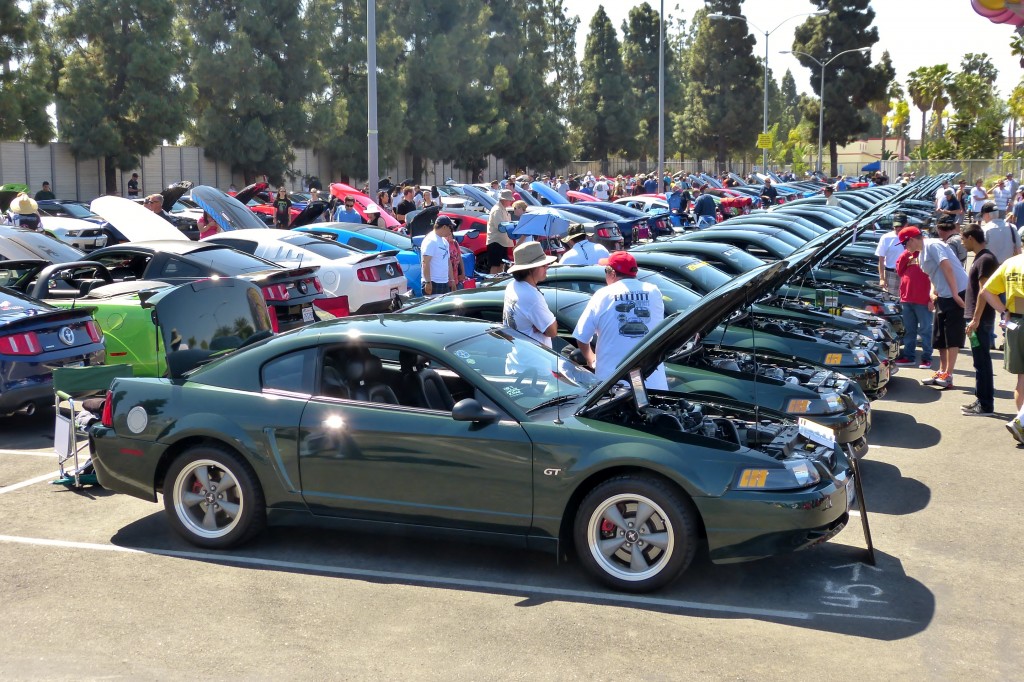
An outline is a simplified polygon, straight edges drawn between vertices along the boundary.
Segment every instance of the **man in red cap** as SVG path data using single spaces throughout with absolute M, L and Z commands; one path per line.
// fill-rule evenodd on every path
M 635 258 L 629 252 L 617 251 L 598 263 L 605 266 L 606 286 L 595 292 L 579 320 L 573 334 L 588 365 L 593 368 L 597 377 L 601 379 L 609 378 L 617 367 L 636 346 L 664 317 L 664 305 L 661 293 L 656 286 L 636 279 L 638 268 Z M 652 389 L 668 390 L 664 366 L 660 366 L 646 379 L 646 385 Z M 593 348 L 594 335 L 599 337 L 596 357 Z

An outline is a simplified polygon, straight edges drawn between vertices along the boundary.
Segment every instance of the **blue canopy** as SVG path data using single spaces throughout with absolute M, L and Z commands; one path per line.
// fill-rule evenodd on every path
M 511 225 L 507 232 L 514 237 L 518 237 L 527 235 L 549 237 L 566 235 L 570 222 L 558 216 L 546 213 L 525 213 L 518 222 Z
M 881 166 L 880 161 L 874 161 L 863 166 L 861 170 L 864 172 L 873 172 L 881 170 Z

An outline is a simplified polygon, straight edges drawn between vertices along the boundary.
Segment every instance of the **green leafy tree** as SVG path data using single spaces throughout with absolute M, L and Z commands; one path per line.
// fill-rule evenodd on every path
M 80 0 L 59 3 L 56 27 L 65 52 L 56 97 L 58 128 L 62 140 L 68 142 L 75 157 L 80 159 L 103 158 L 105 186 L 107 193 L 117 193 L 117 169 L 125 170 L 137 167 L 140 157 L 147 155 L 164 140 L 175 140 L 184 128 L 188 94 L 179 77 L 182 55 L 173 39 L 172 26 L 176 11 L 174 5 L 163 0 Z
M 1010 41 L 1010 51 L 1011 55 L 1018 58 L 1020 67 L 1024 70 L 1024 35 L 1015 32 Z
M 904 150 L 908 149 L 909 139 L 910 105 L 903 99 L 893 100 L 891 107 L 891 111 L 887 117 L 887 125 L 894 137 L 903 141 L 903 146 Z
M 919 67 L 909 73 L 908 77 L 907 88 L 908 93 L 915 107 L 921 111 L 921 145 L 925 144 L 927 135 L 926 126 L 926 117 L 931 108 L 933 99 L 929 90 L 927 80 L 928 67 Z
M 680 6 L 676 4 L 675 13 L 670 13 L 666 18 L 666 51 L 672 51 L 672 59 L 666 58 L 666 82 L 671 81 L 674 87 L 665 101 L 666 129 L 672 133 L 666 135 L 666 156 L 682 157 L 684 153 L 683 139 L 686 133 L 681 121 L 685 106 L 686 82 L 686 67 L 688 60 L 688 53 L 692 37 L 690 26 L 683 17 Z
M 549 34 L 551 56 L 552 82 L 557 94 L 559 118 L 564 119 L 572 105 L 578 97 L 580 82 L 579 63 L 576 54 L 576 33 L 580 21 L 578 16 L 568 16 L 563 0 L 543 0 L 543 20 Z
M 487 85 L 490 80 L 485 59 L 487 28 L 490 11 L 483 3 L 446 2 L 439 0 L 398 0 L 391 9 L 395 14 L 394 27 L 405 43 L 401 97 L 406 107 L 403 125 L 411 132 L 405 151 L 412 157 L 412 177 L 419 182 L 424 176 L 424 162 L 429 159 L 451 161 L 461 168 L 478 169 L 505 132 L 499 121 L 495 93 Z
M 902 94 L 902 88 L 897 81 L 891 81 L 883 96 L 877 98 L 869 101 L 868 105 L 871 110 L 878 118 L 880 124 L 881 146 L 881 158 L 887 158 L 886 153 L 887 122 L 886 119 L 896 98 Z M 887 50 L 883 55 L 883 62 L 890 58 Z
M 636 133 L 632 149 L 644 160 L 656 156 L 658 136 L 658 103 L 660 26 L 659 13 L 646 2 L 631 9 L 627 20 L 623 26 L 622 52 L 625 71 L 630 87 L 637 125 Z M 664 95 L 666 106 L 677 99 L 678 82 L 666 77 Z M 666 75 L 672 70 L 674 54 L 667 48 L 664 54 Z M 672 136 L 671 126 L 672 120 L 667 115 L 665 137 L 668 141 Z
M 837 147 L 848 143 L 866 130 L 866 122 L 856 113 L 867 107 L 868 102 L 884 97 L 889 83 L 896 73 L 886 52 L 877 64 L 872 65 L 870 55 L 866 53 L 852 52 L 837 58 L 827 68 L 824 93 L 820 93 L 820 67 L 810 59 L 797 54 L 799 61 L 813 73 L 812 84 L 816 94 L 825 101 L 824 139 L 828 142 L 831 175 L 837 173 Z M 796 28 L 792 50 L 805 53 L 823 62 L 846 51 L 873 47 L 878 41 L 877 27 L 872 26 L 875 16 L 868 0 L 811 0 L 817 10 L 829 10 L 827 15 L 810 17 Z
M 602 161 L 602 172 L 607 172 L 609 155 L 628 148 L 635 138 L 636 123 L 628 104 L 630 92 L 623 66 L 619 42 L 615 29 L 603 7 L 599 5 L 590 24 L 582 65 L 583 76 L 578 100 L 570 113 L 574 141 L 585 157 Z
M 0 4 L 0 103 L 0 139 L 27 139 L 40 145 L 52 140 L 54 129 L 46 108 L 52 101 L 52 94 L 56 87 L 53 58 L 50 46 L 52 38 L 48 29 L 48 5 L 43 2 L 32 2 L 24 12 L 14 0 L 2 0 Z
M 362 177 L 367 169 L 367 73 L 366 50 L 366 4 L 364 0 L 334 0 L 330 2 L 310 3 L 306 30 L 316 49 L 315 57 L 317 66 L 311 75 L 311 98 L 309 102 L 313 148 L 329 155 L 331 168 L 340 171 L 343 176 Z M 401 96 L 399 64 L 403 54 L 403 42 L 394 30 L 392 14 L 380 12 L 377 16 L 378 122 L 378 150 L 381 167 L 394 166 L 410 136 L 403 122 L 405 108 Z
M 683 119 L 691 149 L 698 154 L 712 153 L 721 167 L 731 154 L 751 151 L 756 141 L 756 131 L 761 129 L 762 109 L 752 103 L 762 101 L 763 72 L 753 54 L 754 40 L 744 21 L 728 20 L 711 21 L 707 14 L 741 15 L 742 0 L 708 0 L 705 7 L 694 15 L 695 33 L 692 46 L 688 52 L 686 108 Z
M 492 9 L 488 22 L 489 40 L 486 47 L 486 66 L 497 102 L 496 138 L 491 148 L 495 155 L 514 167 L 536 167 L 553 169 L 569 162 L 571 158 L 564 122 L 558 115 L 560 94 L 557 86 L 555 54 L 550 48 L 554 36 L 546 23 L 535 19 L 549 9 L 545 0 L 491 0 Z
M 990 86 L 994 87 L 995 82 L 998 77 L 998 71 L 987 53 L 967 53 L 961 60 L 961 71 L 964 72 L 972 73 L 978 76 Z
M 190 78 L 197 92 L 195 135 L 208 157 L 228 163 L 251 181 L 259 175 L 266 175 L 274 182 L 280 181 L 289 170 L 293 159 L 292 147 L 305 145 L 309 141 L 311 76 L 315 45 L 307 37 L 304 17 L 296 13 L 296 3 L 281 0 L 197 0 L 183 5 L 193 32 Z
M 952 75 L 947 64 L 938 64 L 929 68 L 926 73 L 926 87 L 932 98 L 931 111 L 932 111 L 931 128 L 929 132 L 933 137 L 938 138 L 943 136 L 943 124 L 946 107 L 950 104 L 949 87 Z
M 1022 122 L 1024 122 L 1024 80 L 1022 80 L 1011 92 L 1007 102 L 1008 112 L 1013 125 L 1012 128 L 1013 133 L 1011 137 L 1011 153 L 1017 154 L 1017 132 Z

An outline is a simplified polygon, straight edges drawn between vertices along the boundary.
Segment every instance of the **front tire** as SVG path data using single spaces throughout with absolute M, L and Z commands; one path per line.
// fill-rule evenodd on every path
M 236 454 L 217 446 L 202 445 L 187 449 L 173 461 L 164 479 L 164 505 L 173 529 L 191 543 L 201 547 L 223 549 L 242 543 L 259 533 L 266 525 L 265 499 L 261 488 L 251 467 Z
M 611 479 L 595 487 L 582 501 L 574 521 L 574 537 L 577 554 L 587 570 L 605 584 L 617 590 L 640 593 L 659 589 L 676 580 L 690 564 L 695 554 L 697 539 L 697 513 L 689 499 L 665 481 L 651 476 L 626 475 Z

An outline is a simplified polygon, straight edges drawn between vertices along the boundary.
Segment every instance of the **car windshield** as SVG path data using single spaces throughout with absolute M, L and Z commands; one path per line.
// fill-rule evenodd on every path
M 688 278 L 695 283 L 697 290 L 703 292 L 710 292 L 733 280 L 727 274 L 703 261 L 695 261 L 686 266 L 688 273 Z
M 358 231 L 358 233 L 383 242 L 400 250 L 412 250 L 413 246 L 412 242 L 409 238 L 390 231 L 377 228 L 365 228 Z
M 13 231 L 5 234 L 6 238 L 0 248 L 0 252 L 4 259 L 43 259 L 55 263 L 85 260 L 84 253 L 62 242 L 46 233 L 38 233 L 26 231 Z
M 485 333 L 450 345 L 446 350 L 486 382 L 522 409 L 529 410 L 557 398 L 582 396 L 598 381 L 593 375 L 551 350 L 518 333 L 501 329 L 493 329 Z
M 87 208 L 79 204 L 71 203 L 60 204 L 64 210 L 69 216 L 80 219 L 95 218 L 97 215 Z
M 659 273 L 642 273 L 637 277 L 641 281 L 651 283 L 658 287 L 665 304 L 665 314 L 667 315 L 687 309 L 701 299 L 699 295 Z
M 334 260 L 361 254 L 361 251 L 340 243 L 310 236 L 306 234 L 298 233 L 281 238 L 281 241 L 309 251 L 327 259 Z
M 208 248 L 188 253 L 185 257 L 188 261 L 206 266 L 213 272 L 223 276 L 234 276 L 245 273 L 276 269 L 281 269 L 281 266 L 254 256 L 226 247 L 220 248 Z

